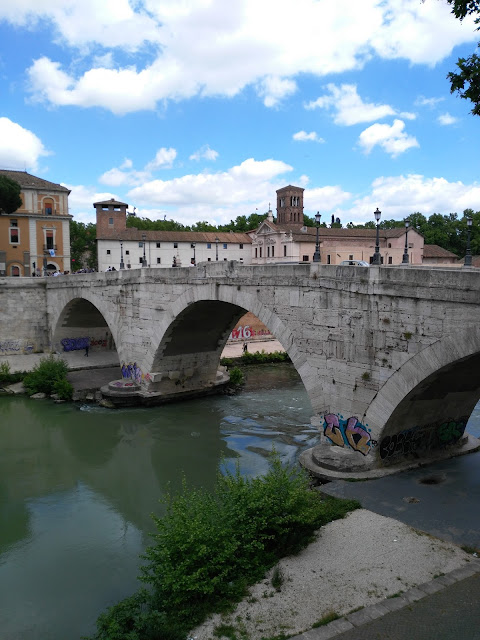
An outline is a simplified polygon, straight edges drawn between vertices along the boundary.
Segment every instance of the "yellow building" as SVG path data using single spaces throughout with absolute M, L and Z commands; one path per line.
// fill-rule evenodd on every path
M 70 221 L 72 217 L 68 212 L 68 197 L 70 190 L 63 186 L 34 176 L 26 172 L 0 169 L 0 174 L 17 181 L 21 188 L 22 206 L 15 212 L 9 215 L 0 210 L 0 277 L 44 275 L 48 273 L 70 271 Z

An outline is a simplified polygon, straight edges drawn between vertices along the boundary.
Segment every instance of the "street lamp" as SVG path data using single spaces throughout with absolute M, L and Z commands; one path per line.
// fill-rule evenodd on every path
M 408 243 L 408 237 L 409 219 L 405 220 L 405 245 L 404 252 L 402 260 L 402 264 L 409 264 Z
M 471 229 L 473 222 L 472 218 L 467 218 L 467 242 L 466 253 L 464 261 L 464 266 L 467 267 L 471 267 L 472 265 L 472 259 L 470 243 L 471 235 Z
M 142 234 L 143 248 L 143 256 L 142 267 L 146 267 L 146 257 L 145 250 L 146 238 L 146 234 L 144 233 Z
M 218 250 L 219 238 L 217 237 L 215 238 L 216 248 L 216 261 L 218 261 Z
M 321 260 L 319 244 L 319 230 L 321 215 L 318 211 L 315 215 L 316 231 L 316 239 L 315 252 L 313 258 L 313 262 L 320 262 Z
M 380 211 L 377 206 L 376 212 L 375 210 L 374 214 L 376 222 L 376 243 L 375 252 L 372 260 L 372 264 L 377 265 L 381 265 L 381 257 L 379 243 L 379 223 L 381 215 Z
M 123 255 L 123 241 L 120 241 L 121 254 L 120 259 L 120 268 L 121 270 L 125 268 L 124 260 Z
M 196 265 L 195 251 L 196 243 L 194 242 L 192 243 L 191 244 L 191 248 L 193 248 L 193 265 Z

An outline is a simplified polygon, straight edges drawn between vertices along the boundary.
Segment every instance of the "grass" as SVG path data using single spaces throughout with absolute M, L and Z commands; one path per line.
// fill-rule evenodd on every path
M 337 612 L 333 611 L 329 611 L 325 615 L 312 625 L 312 628 L 316 628 L 327 625 L 327 624 L 340 618 L 340 616 Z
M 280 592 L 285 580 L 284 573 L 280 566 L 276 566 L 273 571 L 271 581 L 272 586 L 276 592 Z

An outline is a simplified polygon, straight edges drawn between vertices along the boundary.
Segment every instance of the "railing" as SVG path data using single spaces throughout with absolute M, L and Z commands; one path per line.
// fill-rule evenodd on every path
M 43 251 L 47 253 L 52 249 L 56 251 L 57 249 L 57 245 L 47 246 L 49 245 L 44 244 L 43 247 Z

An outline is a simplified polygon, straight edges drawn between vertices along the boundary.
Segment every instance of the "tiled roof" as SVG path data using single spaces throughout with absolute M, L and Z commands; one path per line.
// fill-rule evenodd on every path
M 424 244 L 423 254 L 424 258 L 453 258 L 458 259 L 457 255 L 439 246 L 434 244 L 430 245 L 431 244 Z
M 472 255 L 472 266 L 476 267 L 480 267 L 480 255 Z M 462 264 L 464 264 L 464 257 L 458 261 Z
M 129 207 L 128 206 L 128 204 L 123 202 L 118 201 L 113 198 L 111 198 L 111 199 L 94 203 L 93 206 L 95 207 L 98 205 L 123 206 Z
M 351 229 L 347 228 L 333 228 L 319 226 L 319 238 L 331 238 L 338 237 L 343 239 L 348 238 L 362 238 L 374 240 L 376 237 L 376 229 L 355 228 Z M 273 223 L 264 220 L 261 224 L 267 223 L 273 231 L 288 233 L 292 232 L 293 238 L 296 242 L 312 242 L 316 237 L 316 227 L 306 227 L 305 231 L 301 231 L 302 227 L 285 224 L 281 225 Z M 384 239 L 402 237 L 405 233 L 405 229 L 402 227 L 390 229 L 379 229 L 379 237 Z
M 141 230 L 134 228 L 128 228 L 125 230 L 117 233 L 115 237 L 108 235 L 96 237 L 100 240 L 136 241 L 141 242 L 143 234 L 145 234 L 147 242 L 187 242 L 210 243 L 214 245 L 217 237 L 220 244 L 228 243 L 251 244 L 251 239 L 246 233 L 222 232 L 209 232 L 175 231 Z
M 39 189 L 50 191 L 60 191 L 69 194 L 70 190 L 60 184 L 54 183 L 32 175 L 24 171 L 8 170 L 0 169 L 0 174 L 15 180 L 22 188 Z

